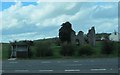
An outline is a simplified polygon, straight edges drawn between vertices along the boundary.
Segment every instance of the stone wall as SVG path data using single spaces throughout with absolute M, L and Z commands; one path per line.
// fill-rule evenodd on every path
M 87 43 L 91 45 L 94 46 L 95 46 L 95 40 L 96 42 L 95 35 L 95 28 L 93 27 L 89 30 L 88 31 L 86 38 L 87 36 L 87 42 L 85 40 L 85 36 L 84 38 L 85 35 L 83 31 L 79 31 L 77 35 L 75 35 L 75 32 L 72 32 L 71 35 L 71 42 L 72 44 L 83 45 Z
M 95 28 L 93 27 L 88 31 L 87 38 L 88 36 L 88 41 L 90 45 L 95 46 Z
M 80 31 L 79 31 L 76 39 L 79 41 L 79 45 L 84 45 L 84 32 Z

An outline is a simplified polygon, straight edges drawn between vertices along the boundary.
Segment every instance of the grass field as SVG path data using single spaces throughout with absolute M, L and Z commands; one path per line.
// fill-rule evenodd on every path
M 2 46 L 2 59 L 7 59 L 9 56 L 10 48 L 10 44 L 6 43 L 3 43 Z

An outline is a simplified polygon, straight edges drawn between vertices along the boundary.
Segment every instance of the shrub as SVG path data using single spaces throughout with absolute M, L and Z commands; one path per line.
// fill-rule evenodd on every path
M 117 50 L 117 44 L 116 46 L 115 42 L 111 41 L 103 41 L 103 45 L 102 48 L 101 53 L 104 54 L 108 55 L 113 53 L 113 51 Z
M 78 48 L 78 55 L 80 56 L 84 56 L 93 55 L 95 51 L 94 50 L 92 47 L 93 46 L 88 45 L 84 45 Z
M 39 57 L 43 57 L 52 56 L 53 54 L 53 50 L 52 52 L 51 45 L 48 43 L 39 42 L 35 44 L 36 56 Z
M 73 56 L 75 53 L 76 49 L 74 45 L 68 44 L 64 44 L 66 45 L 62 45 L 60 52 L 61 55 L 66 56 Z

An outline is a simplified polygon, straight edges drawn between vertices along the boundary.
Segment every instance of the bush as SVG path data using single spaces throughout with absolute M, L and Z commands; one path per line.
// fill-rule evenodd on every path
M 84 45 L 78 48 L 78 55 L 81 56 L 86 56 L 93 55 L 95 51 L 94 50 L 92 47 L 93 46 L 88 45 Z
M 113 54 L 115 50 L 116 51 L 117 50 L 117 46 L 115 42 L 111 41 L 103 41 L 103 44 L 101 52 L 103 54 L 110 55 L 108 54 Z
M 73 56 L 74 55 L 76 50 L 75 46 L 70 44 L 65 44 L 67 45 L 62 45 L 60 52 L 61 55 L 66 56 Z
M 39 57 L 43 57 L 52 56 L 53 54 L 53 50 L 52 52 L 51 45 L 48 43 L 44 43 L 46 42 L 42 43 L 44 42 L 39 42 L 35 44 L 36 56 Z
M 51 47 L 53 51 L 53 55 L 54 57 L 52 58 L 60 58 L 61 56 L 60 52 L 61 48 L 61 46 L 52 45 Z

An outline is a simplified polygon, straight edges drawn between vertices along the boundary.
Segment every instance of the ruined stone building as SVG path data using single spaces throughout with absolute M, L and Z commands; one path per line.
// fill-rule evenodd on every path
M 95 39 L 96 41 L 95 36 L 95 30 L 93 26 L 88 32 L 87 35 L 85 35 L 83 31 L 79 31 L 77 35 L 74 33 L 76 32 L 72 32 L 71 35 L 71 42 L 72 44 L 83 45 L 87 43 L 93 46 L 95 46 Z M 85 38 L 86 37 L 86 40 Z
M 71 31 L 64 31 L 67 30 L 67 28 L 61 27 L 59 31 L 59 34 L 61 34 L 61 35 L 59 35 L 60 40 L 63 42 L 67 41 L 67 39 L 70 39 L 70 42 L 69 43 L 71 43 L 71 44 L 76 44 L 76 45 L 84 45 L 84 44 L 89 44 L 93 46 L 95 46 L 95 40 L 97 40 L 95 39 L 95 28 L 93 27 L 92 28 L 88 30 L 88 32 L 86 36 L 83 31 L 79 31 L 78 34 L 76 35 L 76 32 L 72 29 L 72 24 L 68 22 L 62 24 L 64 24 L 64 26 L 67 25 L 70 27 L 69 29 L 71 29 Z M 65 38 L 65 40 L 63 41 L 61 39 L 63 37 L 64 38 L 66 35 L 69 35 L 67 34 L 69 32 L 71 36 L 70 37 L 69 36 L 67 36 L 68 38 Z M 63 28 L 64 30 L 62 31 Z M 60 32 L 62 32 L 62 33 L 60 33 Z M 63 34 L 64 36 L 62 36 Z M 70 26 L 69 25 L 70 25 Z M 60 30 L 61 30 L 61 31 Z M 66 34 L 65 33 L 66 33 Z M 65 35 L 64 35 L 65 34 Z
M 95 46 L 95 39 L 96 41 L 95 36 L 95 28 L 93 26 L 89 31 L 87 35 L 89 44 L 93 46 Z

